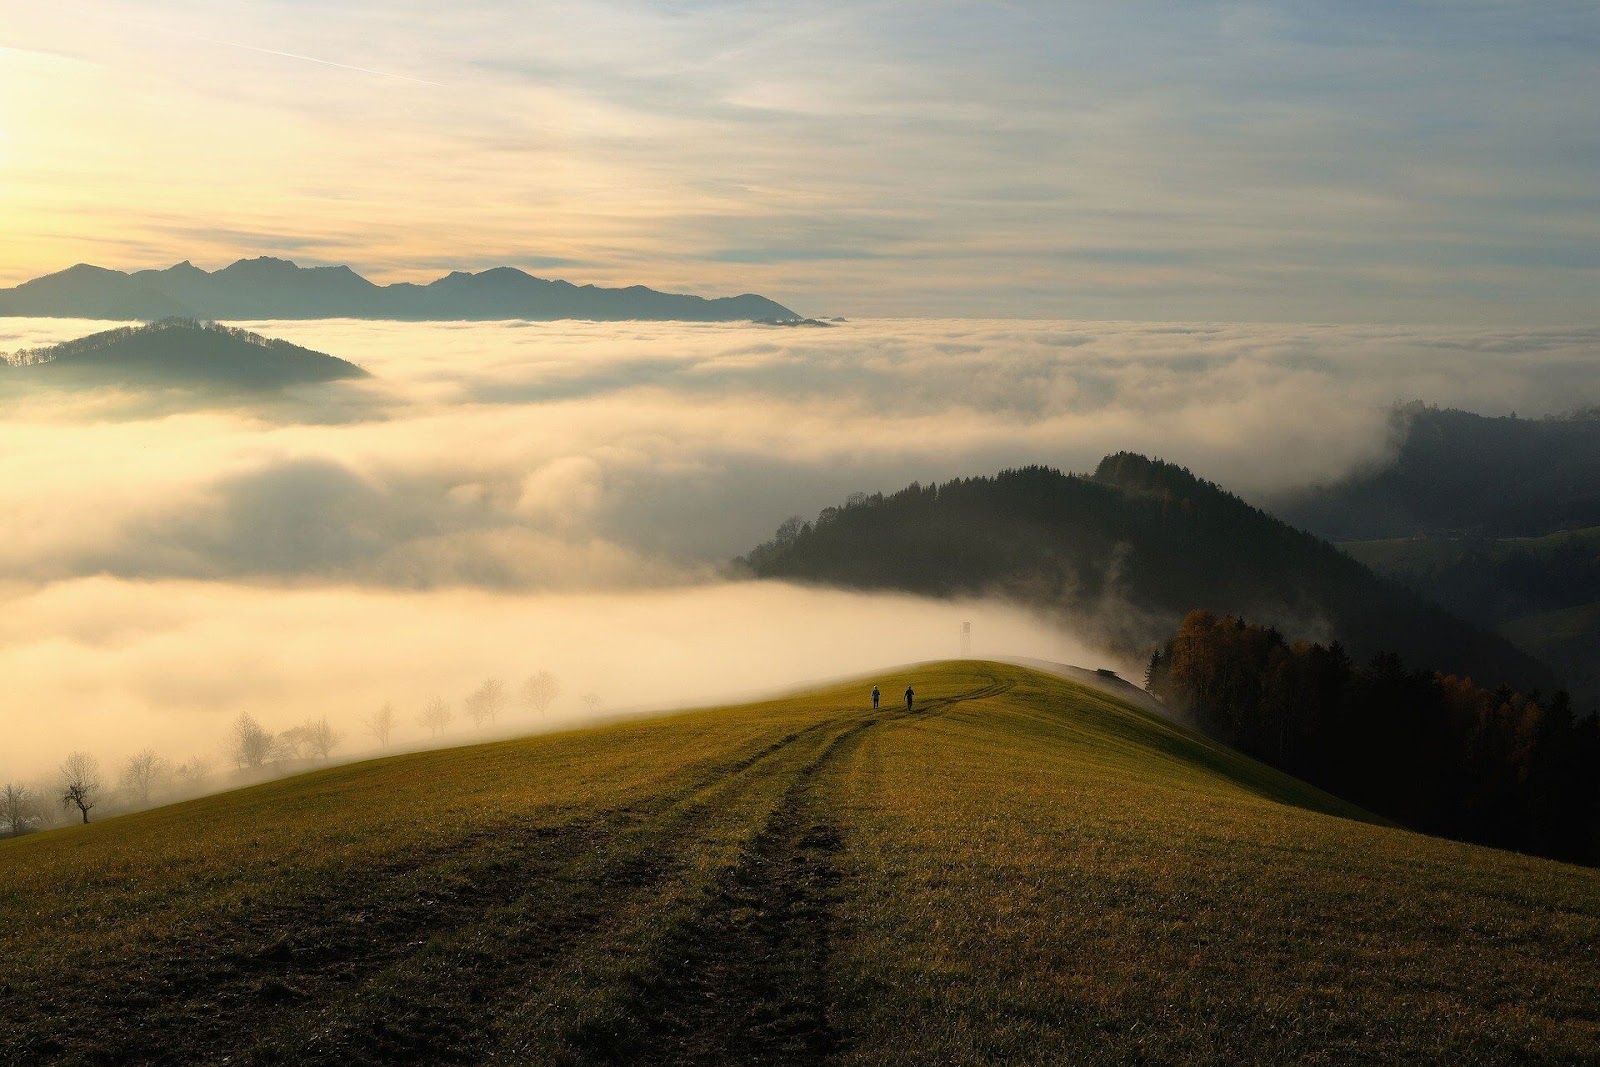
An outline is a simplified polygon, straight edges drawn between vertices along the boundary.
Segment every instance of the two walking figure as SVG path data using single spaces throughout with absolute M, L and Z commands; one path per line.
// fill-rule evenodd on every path
M 914 690 L 912 686 L 908 685 L 904 694 L 906 708 L 909 712 L 913 708 L 914 696 Z M 880 704 L 880 691 L 878 686 L 874 685 L 871 695 L 873 709 L 878 711 Z

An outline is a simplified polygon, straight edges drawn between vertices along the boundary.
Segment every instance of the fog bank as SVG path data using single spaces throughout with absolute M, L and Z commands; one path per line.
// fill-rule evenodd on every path
M 1 779 L 46 771 L 75 747 L 92 749 L 108 764 L 148 746 L 173 759 L 220 749 L 229 721 L 247 711 L 274 731 L 326 714 L 360 746 L 359 717 L 392 700 L 405 744 L 421 738 L 413 717 L 435 695 L 457 703 L 488 675 L 515 683 L 540 668 L 559 674 L 565 692 L 550 721 L 570 721 L 589 692 L 606 708 L 677 705 L 957 653 L 957 622 L 976 623 L 977 651 L 1099 665 L 1092 650 L 1003 605 L 950 606 L 900 597 L 864 597 L 726 580 L 724 566 L 795 512 L 808 517 L 848 496 L 1037 462 L 1082 471 L 1121 448 L 1165 457 L 1248 496 L 1334 476 L 1386 453 L 1390 405 L 1413 398 L 1490 413 L 1533 415 L 1600 402 L 1600 329 L 1513 331 L 1259 325 L 876 320 L 820 329 L 745 324 L 252 322 L 239 325 L 361 363 L 373 379 L 302 389 L 264 404 L 106 391 L 27 394 L 0 368 L 0 589 Z M 106 322 L 0 319 L 0 351 L 34 347 L 107 328 Z
M 202 753 L 222 765 L 228 728 L 245 711 L 274 733 L 324 715 L 346 735 L 343 753 L 372 748 L 361 721 L 388 701 L 397 711 L 396 743 L 408 746 L 429 740 L 415 720 L 425 702 L 437 696 L 450 702 L 457 717 L 441 742 L 482 737 L 462 715 L 462 699 L 488 677 L 501 677 L 513 688 L 534 671 L 550 670 L 562 691 L 544 718 L 512 706 L 499 718 L 498 731 L 545 729 L 627 709 L 667 708 L 762 693 L 900 664 L 958 656 L 960 623 L 973 623 L 974 655 L 1022 654 L 1100 664 L 1097 654 L 1029 614 L 996 604 L 938 602 L 897 595 L 862 595 L 765 582 L 743 582 L 626 592 L 517 594 L 465 589 L 413 592 L 351 587 L 273 589 L 208 582 L 136 582 L 100 577 L 8 591 L 0 600 L 0 691 L 6 692 L 6 738 L 0 749 L 0 781 L 46 775 L 74 748 L 95 753 L 109 772 L 134 752 L 150 747 L 174 762 Z M 911 676 L 884 677 L 885 691 L 898 692 Z

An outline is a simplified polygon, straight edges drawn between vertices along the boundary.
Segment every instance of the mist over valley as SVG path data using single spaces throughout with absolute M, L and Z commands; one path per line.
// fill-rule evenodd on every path
M 438 694 L 462 694 L 483 678 L 548 668 L 568 677 L 567 716 L 577 714 L 579 693 L 603 690 L 607 708 L 708 699 L 952 653 L 956 622 L 977 618 L 980 649 L 1139 670 L 1124 620 L 1016 607 L 1015 589 L 990 606 L 867 594 L 852 597 L 742 580 L 731 566 L 792 513 L 808 519 L 850 496 L 1039 463 L 1092 471 L 1106 453 L 1126 449 L 1179 462 L 1257 501 L 1383 464 L 1398 448 L 1392 404 L 1407 397 L 1528 416 L 1582 403 L 1595 333 L 1164 324 L 879 320 L 782 333 L 750 324 L 252 321 L 238 327 L 359 365 L 366 377 L 293 386 L 287 398 L 199 395 L 180 403 L 121 379 L 0 398 L 0 501 L 14 521 L 0 554 L 11 640 L 1 670 L 26 713 L 0 755 L 0 776 L 44 776 L 64 752 L 96 740 L 110 762 L 153 744 L 175 758 L 217 750 L 231 720 L 244 710 L 285 728 L 314 713 L 340 722 L 357 750 L 361 717 L 388 700 L 407 710 Z M 0 319 L 0 350 L 36 350 L 106 329 L 78 320 Z M 1272 616 L 1307 637 L 1326 638 L 1329 617 L 1317 607 Z M 769 652 L 831 634 L 849 654 L 777 657 Z M 669 655 L 680 630 L 663 606 L 677 603 L 694 619 L 693 654 Z M 506 621 L 472 624 L 467 601 Z

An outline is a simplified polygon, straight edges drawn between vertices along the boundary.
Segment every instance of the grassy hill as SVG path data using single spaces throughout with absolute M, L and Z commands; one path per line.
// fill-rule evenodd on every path
M 1600 872 L 1408 834 L 1171 724 L 1068 681 L 1014 665 L 955 663 L 905 669 L 788 699 L 350 765 L 92 825 L 0 842 L 1 1062 L 12 1063 L 1086 1063 L 1581 1063 L 1600 1052 Z M 871 681 L 893 694 L 915 681 L 918 712 L 862 708 Z

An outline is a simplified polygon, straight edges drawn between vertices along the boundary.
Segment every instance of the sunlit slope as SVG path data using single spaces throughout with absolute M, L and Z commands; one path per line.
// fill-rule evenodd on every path
M 569 734 L 407 756 L 336 769 L 100 824 L 0 843 L 0 1062 L 503 1063 L 1204 1063 L 1587 1062 L 1600 1053 L 1600 873 L 1412 835 L 1366 819 L 1323 794 L 1075 684 L 1018 667 L 963 662 L 889 673 L 877 679 L 889 696 L 915 680 L 920 711 L 863 710 L 864 685 Z

